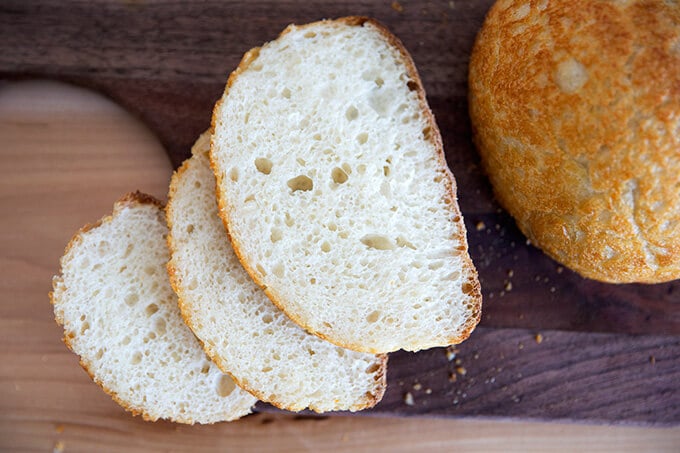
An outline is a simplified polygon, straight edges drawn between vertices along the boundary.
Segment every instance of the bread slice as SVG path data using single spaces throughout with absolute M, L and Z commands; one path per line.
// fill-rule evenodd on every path
M 158 201 L 146 195 L 134 193 L 124 197 L 114 205 L 113 215 L 83 228 L 71 240 L 61 260 L 61 275 L 54 277 L 51 297 L 57 322 L 64 327 L 64 343 L 80 357 L 80 363 L 94 381 L 127 410 L 148 420 L 164 418 L 183 423 L 208 423 L 236 419 L 249 413 L 257 399 L 236 386 L 230 377 L 221 373 L 217 367 L 208 360 L 199 343 L 183 322 L 164 267 L 169 257 L 165 241 L 167 231 L 162 208 Z
M 201 341 L 206 352 L 223 371 L 230 373 L 238 384 L 262 400 L 284 409 L 298 411 L 308 407 L 317 412 L 340 410 L 356 411 L 375 405 L 382 397 L 385 389 L 386 357 L 346 350 L 307 333 L 287 318 L 249 277 L 234 254 L 218 214 L 215 196 L 215 180 L 209 164 L 210 137 L 208 133 L 202 135 L 193 147 L 192 155 L 172 177 L 166 214 L 169 227 L 168 245 L 172 253 L 168 268 L 172 285 L 179 297 L 179 306 L 187 324 Z
M 357 16 L 288 27 L 277 40 L 248 52 L 230 77 L 224 95 L 214 108 L 211 159 L 216 178 L 220 214 L 228 228 L 235 251 L 249 274 L 290 318 L 310 332 L 346 348 L 379 354 L 400 349 L 412 351 L 464 341 L 478 322 L 482 301 L 476 271 L 468 254 L 465 226 L 457 203 L 455 181 L 446 164 L 439 131 L 425 98 L 425 93 L 412 60 L 398 39 L 375 21 Z

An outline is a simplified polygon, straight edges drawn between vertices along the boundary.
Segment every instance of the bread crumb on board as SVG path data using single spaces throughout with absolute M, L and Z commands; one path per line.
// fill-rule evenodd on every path
M 476 229 L 477 231 L 481 231 L 485 230 L 486 226 L 484 222 L 482 221 L 480 221 L 476 223 Z
M 454 360 L 456 358 L 456 354 L 460 351 L 458 349 L 452 346 L 450 346 L 446 348 L 446 352 L 447 360 L 450 361 Z
M 53 453 L 63 453 L 65 448 L 65 443 L 62 441 L 57 441 L 54 445 L 53 449 Z
M 403 6 L 397 1 L 393 1 L 391 4 L 391 8 L 395 11 L 399 13 L 403 12 Z
M 536 335 L 535 333 L 534 339 L 537 344 L 541 344 L 543 342 L 544 338 L 542 334 L 541 333 L 537 333 Z
M 408 406 L 414 406 L 415 404 L 414 398 L 411 392 L 407 392 L 404 396 L 404 404 L 406 404 Z
M 413 390 L 418 391 L 420 391 L 422 388 L 422 384 L 421 384 L 417 382 L 413 385 Z

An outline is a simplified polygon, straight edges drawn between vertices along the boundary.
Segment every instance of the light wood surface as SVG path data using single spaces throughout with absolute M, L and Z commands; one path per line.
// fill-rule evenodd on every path
M 64 246 L 77 229 L 109 212 L 114 201 L 127 191 L 138 189 L 164 199 L 172 167 L 158 141 L 142 124 L 108 100 L 87 91 L 51 82 L 25 82 L 0 84 L 0 139 L 1 161 L 0 198 L 2 205 L 0 272 L 0 451 L 195 451 L 201 449 L 227 451 L 267 450 L 284 451 L 414 451 L 418 450 L 495 451 L 680 451 L 680 429 L 558 424 L 472 419 L 461 420 L 337 417 L 311 419 L 285 415 L 259 414 L 234 423 L 209 426 L 183 426 L 165 422 L 149 423 L 125 413 L 87 377 L 75 358 L 60 341 L 61 330 L 54 322 L 47 295 Z

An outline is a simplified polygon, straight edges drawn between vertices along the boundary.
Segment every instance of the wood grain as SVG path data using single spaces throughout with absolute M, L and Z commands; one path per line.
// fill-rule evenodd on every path
M 77 228 L 109 211 L 115 198 L 135 187 L 163 197 L 171 167 L 156 139 L 118 107 L 94 94 L 52 83 L 0 84 L 0 154 L 4 179 L 0 179 L 0 200 L 3 213 L 12 213 L 0 223 L 0 377 L 0 451 L 114 451 L 143 452 L 166 451 L 375 451 L 406 452 L 423 450 L 488 452 L 499 451 L 677 451 L 680 444 L 680 429 L 523 422 L 474 417 L 466 419 L 338 417 L 307 418 L 283 414 L 258 414 L 237 422 L 205 426 L 181 426 L 166 422 L 149 423 L 129 415 L 102 392 L 78 365 L 77 357 L 60 342 L 61 331 L 53 321 L 47 295 L 63 246 Z M 522 400 L 509 402 L 519 411 L 531 396 L 519 393 L 522 381 L 528 380 L 543 400 L 551 398 L 568 413 L 567 401 L 552 397 L 565 386 L 594 412 L 594 403 L 587 401 L 592 381 L 587 381 L 587 361 L 574 360 L 561 368 L 528 375 L 542 369 L 533 360 L 543 363 L 546 356 L 585 346 L 596 360 L 610 353 L 614 362 L 653 381 L 658 366 L 668 371 L 677 363 L 656 339 L 644 339 L 636 353 L 627 358 L 615 335 L 590 336 L 596 345 L 564 343 L 573 334 L 545 331 L 541 345 L 526 331 L 481 329 L 457 353 L 467 374 L 451 385 L 442 385 L 440 377 L 457 366 L 441 349 L 426 353 L 393 355 L 388 399 L 396 412 L 408 415 L 414 410 L 398 402 L 402 392 L 413 391 L 416 407 L 424 402 L 427 389 L 432 388 L 428 405 L 444 407 L 458 397 L 464 412 L 469 412 L 468 400 L 484 399 L 490 408 L 517 394 Z M 646 392 L 632 388 L 632 382 L 641 382 L 639 376 L 626 383 L 614 374 L 606 385 L 614 385 L 618 391 L 630 391 L 635 403 L 643 408 L 648 403 L 636 397 Z M 548 374 L 568 376 L 553 391 L 536 385 Z M 518 362 L 509 369 L 498 370 L 501 354 Z M 505 391 L 483 382 L 494 377 L 509 386 Z M 653 366 L 644 360 L 647 354 L 657 354 L 657 363 Z M 419 366 L 442 365 L 417 373 Z M 423 383 L 420 390 L 413 389 L 416 379 Z M 483 384 L 475 391 L 472 379 Z

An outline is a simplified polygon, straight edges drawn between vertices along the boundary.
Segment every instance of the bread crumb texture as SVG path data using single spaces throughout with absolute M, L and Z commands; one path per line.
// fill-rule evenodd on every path
M 227 223 L 236 252 L 255 281 L 266 288 L 267 294 L 298 324 L 333 343 L 359 351 L 382 353 L 399 349 L 416 350 L 463 341 L 478 322 L 481 300 L 477 274 L 468 255 L 464 226 L 455 197 L 455 182 L 444 159 L 439 132 L 429 109 L 415 67 L 400 42 L 383 27 L 365 18 L 347 18 L 288 28 L 278 39 L 249 54 L 230 78 L 225 95 L 215 110 L 211 157 L 217 179 L 220 214 Z
M 168 243 L 171 250 L 171 260 L 168 266 L 174 287 L 178 295 L 182 313 L 187 323 L 203 344 L 206 351 L 225 372 L 229 372 L 238 384 L 263 400 L 284 409 L 298 411 L 308 407 L 318 412 L 337 410 L 360 410 L 374 405 L 382 398 L 386 383 L 386 356 L 350 351 L 334 345 L 306 332 L 285 316 L 250 278 L 234 254 L 218 212 L 215 197 L 215 181 L 207 155 L 210 148 L 210 135 L 205 133 L 194 145 L 192 157 L 172 177 L 167 214 L 170 233 Z
M 499 202 L 513 215 L 524 234 L 553 258 L 589 278 L 610 282 L 661 282 L 680 278 L 680 4 L 676 1 L 648 0 L 574 2 L 566 0 L 513 1 L 500 0 L 492 7 L 477 38 L 469 66 L 470 110 L 477 146 Z
M 235 419 L 249 413 L 257 398 L 237 387 L 230 377 L 221 373 L 217 366 L 208 360 L 199 343 L 183 321 L 165 269 L 169 256 L 165 242 L 167 228 L 160 203 L 142 194 L 130 194 L 115 204 L 113 215 L 85 228 L 72 239 L 61 261 L 62 275 L 54 278 L 52 297 L 56 319 L 64 328 L 64 341 L 80 358 L 82 366 L 99 385 L 126 409 L 149 420 L 164 418 L 183 423 L 208 423 Z

